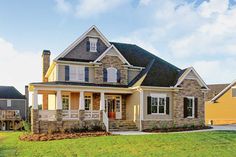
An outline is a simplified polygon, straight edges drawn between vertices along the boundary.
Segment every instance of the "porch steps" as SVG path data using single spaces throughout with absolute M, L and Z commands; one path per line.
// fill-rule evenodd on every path
M 123 120 L 110 120 L 109 123 L 109 131 L 112 131 L 110 132 L 115 131 L 138 131 L 138 129 L 136 125 L 133 121 Z

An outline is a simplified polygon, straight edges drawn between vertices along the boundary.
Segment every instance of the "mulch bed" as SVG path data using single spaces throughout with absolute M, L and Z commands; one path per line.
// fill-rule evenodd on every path
M 212 127 L 208 126 L 198 126 L 194 127 L 186 127 L 188 128 L 184 127 L 173 128 L 159 129 L 147 129 L 143 131 L 145 132 L 157 133 L 170 132 L 177 132 L 188 131 L 201 130 L 208 129 L 212 129 Z
M 20 140 L 25 141 L 49 141 L 56 140 L 69 139 L 73 139 L 87 137 L 92 137 L 105 136 L 109 136 L 112 134 L 108 132 L 84 132 L 82 133 L 63 133 L 47 134 L 24 134 L 19 137 Z

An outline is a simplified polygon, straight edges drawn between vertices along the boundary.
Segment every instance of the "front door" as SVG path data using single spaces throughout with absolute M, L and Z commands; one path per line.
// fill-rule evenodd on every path
M 110 95 L 106 96 L 105 104 L 106 106 L 106 111 L 108 111 L 107 114 L 108 112 L 108 117 L 111 119 L 122 119 L 121 104 L 121 96 L 117 95 L 119 96 L 115 95 Z

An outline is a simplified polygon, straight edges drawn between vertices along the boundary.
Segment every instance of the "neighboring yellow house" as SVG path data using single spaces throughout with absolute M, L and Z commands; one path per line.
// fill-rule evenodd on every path
M 212 91 L 207 95 L 208 100 L 205 104 L 205 118 L 206 124 L 220 125 L 223 124 L 236 124 L 236 81 L 235 81 L 230 84 L 226 86 L 226 84 L 224 85 L 212 85 L 208 86 Z M 220 92 L 216 91 L 225 86 L 227 87 L 223 88 L 222 89 Z M 215 94 L 217 94 L 211 99 L 209 99 L 209 98 Z M 213 89 L 210 88 L 212 87 Z

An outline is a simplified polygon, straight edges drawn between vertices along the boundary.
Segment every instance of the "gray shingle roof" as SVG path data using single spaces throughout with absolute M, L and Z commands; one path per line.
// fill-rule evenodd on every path
M 146 67 L 147 70 L 148 68 L 147 75 L 142 83 L 143 86 L 150 86 L 167 87 L 174 86 L 179 78 L 183 72 L 184 71 L 180 69 L 173 65 L 158 57 L 144 49 L 136 45 L 130 44 L 119 43 L 111 42 L 121 53 L 128 61 L 131 64 L 137 66 Z M 153 62 L 151 65 L 149 63 Z M 147 66 L 149 65 L 150 67 Z
M 0 99 L 25 99 L 25 96 L 20 93 L 15 87 L 11 86 L 0 86 Z
M 167 87 L 174 86 L 177 82 L 178 78 L 182 75 L 185 70 L 186 69 L 182 70 L 177 67 L 158 57 L 144 49 L 136 45 L 132 44 L 121 43 L 113 42 L 109 42 L 114 45 L 126 59 L 131 65 L 142 67 L 145 67 L 145 70 L 141 71 L 141 73 L 130 82 L 129 86 L 133 85 L 136 81 L 140 79 L 144 74 L 147 74 L 143 82 L 142 83 L 143 86 L 150 86 Z M 72 60 L 67 58 L 60 58 L 60 60 L 65 60 L 87 62 L 96 60 L 93 58 L 83 58 L 82 60 L 77 58 L 77 59 Z

